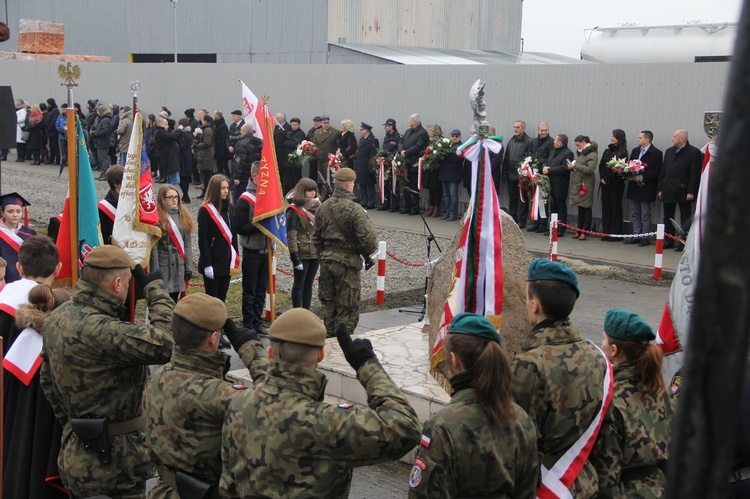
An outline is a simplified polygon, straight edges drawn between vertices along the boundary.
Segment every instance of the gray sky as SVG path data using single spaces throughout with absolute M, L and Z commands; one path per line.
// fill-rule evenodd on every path
M 738 22 L 742 0 L 564 0 L 523 0 L 523 20 L 522 35 L 524 39 L 524 51 L 533 52 L 550 52 L 578 58 L 584 37 L 584 29 L 597 26 L 601 27 L 618 26 L 627 23 L 642 25 L 682 24 L 696 21 L 705 22 Z

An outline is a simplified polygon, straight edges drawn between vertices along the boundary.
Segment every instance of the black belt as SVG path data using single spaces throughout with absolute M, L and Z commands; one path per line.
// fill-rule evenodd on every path
M 250 254 L 266 254 L 268 253 L 267 248 L 262 249 L 254 249 L 244 248 L 243 246 L 243 251 Z
M 110 437 L 131 433 L 144 429 L 146 425 L 144 417 L 139 417 L 121 422 L 109 422 L 107 425 L 107 430 Z
M 620 480 L 624 482 L 629 481 L 640 480 L 646 478 L 659 471 L 660 468 L 656 465 L 650 465 L 648 466 L 644 466 L 625 469 L 622 470 L 620 476 Z

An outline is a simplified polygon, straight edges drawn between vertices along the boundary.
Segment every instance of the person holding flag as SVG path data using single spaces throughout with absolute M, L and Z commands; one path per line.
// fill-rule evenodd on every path
M 182 202 L 176 187 L 172 185 L 163 185 L 157 193 L 157 209 L 159 216 L 159 224 L 164 235 L 159 240 L 151 254 L 149 268 L 150 272 L 160 268 L 165 285 L 175 303 L 179 300 L 181 294 L 185 293 L 187 289 L 186 283 L 192 278 L 193 252 L 190 238 L 195 231 L 195 224 L 189 212 Z

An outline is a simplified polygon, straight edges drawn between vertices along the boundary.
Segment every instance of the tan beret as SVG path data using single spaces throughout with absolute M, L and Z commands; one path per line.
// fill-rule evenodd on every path
M 269 335 L 271 340 L 290 342 L 317 347 L 321 347 L 325 345 L 326 333 L 326 329 L 320 318 L 308 310 L 303 308 L 294 308 L 285 312 L 278 317 L 271 326 L 269 330 Z
M 356 180 L 356 175 L 355 171 L 350 168 L 342 168 L 336 172 L 335 172 L 333 176 L 334 180 L 347 182 Z
M 224 302 L 216 298 L 203 293 L 193 293 L 180 300 L 175 307 L 173 313 L 178 316 L 199 328 L 209 331 L 216 331 L 222 329 L 227 319 L 227 311 Z
M 122 249 L 113 245 L 103 245 L 95 248 L 88 254 L 84 261 L 84 265 L 104 269 L 112 269 L 125 268 L 134 269 L 135 263 L 132 258 Z

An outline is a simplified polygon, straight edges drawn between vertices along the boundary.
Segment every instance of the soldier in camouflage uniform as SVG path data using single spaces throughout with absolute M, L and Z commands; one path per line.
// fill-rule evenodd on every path
M 72 300 L 51 313 L 44 336 L 43 361 L 40 374 L 42 387 L 63 427 L 62 446 L 58 461 L 62 481 L 73 497 L 104 495 L 120 498 L 144 497 L 146 479 L 154 475 L 144 443 L 144 422 L 141 416 L 142 393 L 147 377 L 149 364 L 165 364 L 170 358 L 173 342 L 170 326 L 174 304 L 163 284 L 159 270 L 147 275 L 139 264 L 132 271 L 136 284 L 143 288 L 150 315 L 150 325 L 131 324 L 118 320 L 125 310 L 124 303 L 128 295 L 133 260 L 121 249 L 114 246 L 100 246 L 91 251 L 87 258 Z
M 453 392 L 450 404 L 443 410 L 431 417 L 424 425 L 423 434 L 409 481 L 409 498 L 466 497 L 493 497 L 534 498 L 539 476 L 536 430 L 530 418 L 512 399 L 510 392 L 510 364 L 501 347 L 502 343 L 500 336 L 486 317 L 471 313 L 460 313 L 451 321 L 445 347 Z
M 325 376 L 314 369 L 324 356 L 326 329 L 312 312 L 302 308 L 295 308 L 284 313 L 271 325 L 269 354 L 272 358 L 265 381 L 254 389 L 231 402 L 226 417 L 223 433 L 222 456 L 223 467 L 219 490 L 224 497 L 309 497 L 348 498 L 353 468 L 399 458 L 411 450 L 419 441 L 419 420 L 403 393 L 386 374 L 377 359 L 368 339 L 352 340 L 343 323 L 338 324 L 336 333 L 343 352 L 367 393 L 368 407 L 343 404 L 332 406 L 322 401 L 326 383 Z
M 342 168 L 334 174 L 334 194 L 317 210 L 313 242 L 320 259 L 319 298 L 321 302 L 324 322 L 328 337 L 333 337 L 335 325 L 339 322 L 345 322 L 349 331 L 355 331 L 359 318 L 362 258 L 369 269 L 373 263 L 370 257 L 377 249 L 377 233 L 362 207 L 354 201 L 353 189 L 356 175 L 351 168 Z
M 176 305 L 172 322 L 175 345 L 170 362 L 153 373 L 144 393 L 143 413 L 146 420 L 146 441 L 160 475 L 159 481 L 149 494 L 149 498 L 180 498 L 178 490 L 184 494 L 187 481 L 202 492 L 199 497 L 218 497 L 218 483 L 221 472 L 221 433 L 226 409 L 231 401 L 243 392 L 245 385 L 233 385 L 223 379 L 230 357 L 217 351 L 222 328 L 250 372 L 252 378 L 256 383 L 264 376 L 268 363 L 268 357 L 255 331 L 240 329 L 227 316 L 225 304 L 220 300 L 202 293 L 196 293 L 187 296 Z M 185 476 L 196 480 L 184 480 Z
M 608 369 L 608 361 L 596 346 L 582 337 L 580 331 L 568 318 L 579 295 L 576 275 L 561 263 L 540 259 L 530 263 L 528 274 L 526 306 L 530 324 L 534 326 L 512 363 L 512 380 L 511 389 L 515 400 L 530 416 L 537 428 L 538 450 L 542 455 L 540 464 L 549 469 L 579 440 L 602 407 L 605 373 Z M 569 490 L 573 497 L 582 498 L 597 496 L 600 483 L 611 483 L 614 478 L 600 458 L 605 451 L 598 437 L 592 450 Z M 607 413 L 611 415 L 611 406 Z
M 600 486 L 600 496 L 618 498 L 655 498 L 664 496 L 666 483 L 665 470 L 671 431 L 671 425 L 675 410 L 672 398 L 662 378 L 662 353 L 659 347 L 651 343 L 656 338 L 650 326 L 639 315 L 620 309 L 611 309 L 605 316 L 602 349 L 614 365 L 613 423 L 603 426 L 601 437 L 607 450 L 604 461 L 617 477 L 616 483 L 606 489 Z

